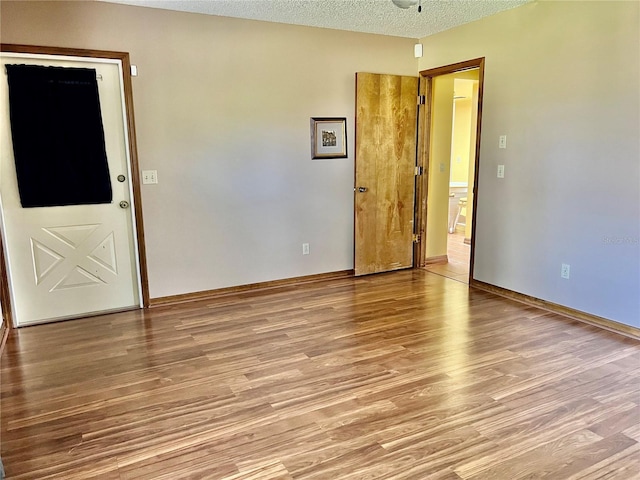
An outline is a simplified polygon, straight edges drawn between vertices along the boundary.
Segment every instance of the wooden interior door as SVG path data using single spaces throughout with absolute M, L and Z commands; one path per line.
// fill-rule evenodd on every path
M 413 250 L 417 117 L 418 78 L 383 74 L 356 73 L 356 128 L 355 185 L 355 275 L 362 275 L 413 267 Z

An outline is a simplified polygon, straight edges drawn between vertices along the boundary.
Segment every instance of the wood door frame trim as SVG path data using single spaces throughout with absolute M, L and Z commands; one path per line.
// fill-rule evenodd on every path
M 476 135 L 474 177 L 472 190 L 473 194 L 472 218 L 470 250 L 469 283 L 473 280 L 476 228 L 480 149 L 484 82 L 485 56 L 474 59 L 434 68 L 420 71 L 420 95 L 425 95 L 424 108 L 419 112 L 418 145 L 418 165 L 422 167 L 424 173 L 420 182 L 416 195 L 420 195 L 415 202 L 416 207 L 415 218 L 416 223 L 419 227 L 420 239 L 415 248 L 414 267 L 424 267 L 426 263 L 426 232 L 428 183 L 429 175 L 429 155 L 432 100 L 431 99 L 433 78 L 439 76 L 463 71 L 478 68 L 478 101 Z
M 141 303 L 144 308 L 148 308 L 150 299 L 142 207 L 140 180 L 140 174 L 137 151 L 137 144 L 134 115 L 130 57 L 128 52 L 97 50 L 14 44 L 0 44 L 0 52 L 24 54 L 51 55 L 112 59 L 121 61 L 122 66 L 124 99 L 128 133 L 129 158 L 132 176 L 131 180 L 134 202 L 134 218 L 137 237 L 138 258 L 142 296 Z M 6 261 L 3 240 L 0 235 L 0 297 L 2 301 L 2 309 L 7 328 L 15 328 L 11 306 Z

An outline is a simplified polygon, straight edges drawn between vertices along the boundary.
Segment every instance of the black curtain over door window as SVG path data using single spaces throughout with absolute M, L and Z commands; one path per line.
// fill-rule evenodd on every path
M 9 89 L 10 122 L 19 193 L 22 207 L 40 207 L 108 203 L 112 202 L 112 191 L 106 154 L 104 134 L 95 69 L 52 67 L 25 65 L 6 65 Z

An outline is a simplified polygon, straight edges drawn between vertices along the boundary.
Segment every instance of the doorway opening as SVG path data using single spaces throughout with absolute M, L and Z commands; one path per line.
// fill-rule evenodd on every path
M 421 146 L 421 160 L 426 173 L 423 185 L 423 218 L 419 220 L 424 232 L 424 240 L 421 244 L 423 261 L 422 265 L 426 270 L 467 284 L 473 276 L 473 253 L 475 222 L 474 213 L 477 197 L 477 167 L 478 163 L 484 58 L 421 72 L 421 94 L 425 95 L 426 107 L 419 139 Z

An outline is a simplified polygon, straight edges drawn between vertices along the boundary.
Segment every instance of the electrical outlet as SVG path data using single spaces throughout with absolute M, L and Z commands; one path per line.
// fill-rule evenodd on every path
M 570 277 L 570 265 L 568 264 L 562 264 L 561 269 L 561 277 L 565 279 L 569 279 Z
M 303 243 L 302 246 L 302 254 L 305 255 L 309 255 L 310 253 L 309 243 Z
M 507 137 L 506 135 L 503 135 L 499 136 L 499 148 L 502 149 L 506 149 L 507 145 Z
M 498 165 L 497 170 L 497 178 L 504 178 L 504 174 L 505 166 L 503 165 Z
M 142 173 L 142 183 L 145 184 L 156 184 L 158 183 L 157 176 L 157 171 L 155 170 L 143 170 Z

